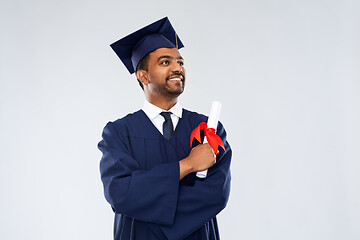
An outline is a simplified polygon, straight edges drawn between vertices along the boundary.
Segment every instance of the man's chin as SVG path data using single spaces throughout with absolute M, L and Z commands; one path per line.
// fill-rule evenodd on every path
M 168 91 L 170 95 L 174 96 L 178 96 L 183 93 L 184 89 L 185 88 L 183 88 L 176 90 Z
M 183 83 L 178 83 L 180 84 L 176 84 L 176 86 L 169 86 L 168 84 L 168 88 L 167 90 L 170 94 L 175 95 L 179 95 L 184 91 L 184 87 Z

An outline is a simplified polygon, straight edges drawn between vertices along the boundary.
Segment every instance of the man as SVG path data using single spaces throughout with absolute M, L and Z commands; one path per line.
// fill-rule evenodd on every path
M 193 144 L 198 145 L 190 149 L 190 133 L 202 122 L 206 122 L 207 118 L 203 115 L 183 109 L 178 102 L 178 96 L 183 92 L 186 80 L 185 76 L 184 61 L 178 50 L 183 45 L 166 17 L 147 26 L 110 45 L 131 73 L 135 73 L 140 85 L 143 89 L 146 100 L 142 109 L 106 125 L 102 134 L 103 139 L 98 146 L 103 154 L 100 164 L 101 177 L 104 187 L 105 196 L 115 213 L 114 234 L 114 239 L 118 240 L 129 239 L 144 240 L 167 239 L 171 240 L 190 239 L 219 239 L 219 235 L 216 216 L 227 204 L 230 188 L 230 171 L 231 149 L 226 140 L 226 133 L 220 122 L 217 131 L 224 144 L 226 151 L 220 148 L 216 157 L 209 144 L 200 144 L 194 140 Z M 208 176 L 202 179 L 196 177 L 196 172 L 208 169 Z

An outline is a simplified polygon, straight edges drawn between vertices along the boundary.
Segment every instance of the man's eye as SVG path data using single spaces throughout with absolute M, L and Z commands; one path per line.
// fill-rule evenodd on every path
M 163 61 L 159 64 L 163 65 L 165 65 L 169 64 L 169 61 L 165 60 L 167 61 Z
M 184 64 L 184 62 L 180 61 L 177 63 L 181 66 L 185 65 Z

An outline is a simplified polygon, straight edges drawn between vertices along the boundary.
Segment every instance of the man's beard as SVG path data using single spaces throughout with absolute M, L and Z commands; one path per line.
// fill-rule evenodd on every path
M 181 86 L 180 86 L 176 89 L 174 90 L 170 88 L 172 87 L 168 85 L 168 81 L 167 80 L 166 85 L 169 88 L 164 87 L 163 89 L 163 93 L 169 96 L 176 97 L 177 97 L 181 94 L 183 93 L 184 89 L 185 85 L 184 87 L 184 82 L 179 83 L 176 85 L 181 84 Z M 170 84 L 172 84 L 171 82 Z
M 166 87 L 167 85 L 170 90 L 170 87 L 168 83 L 172 81 L 170 79 L 174 76 L 179 76 L 181 79 L 181 81 L 175 85 L 180 85 L 179 88 L 181 89 L 173 91 L 169 91 L 166 89 L 168 93 L 172 96 L 176 97 L 180 95 L 184 90 L 185 84 L 185 75 L 184 77 L 183 73 L 175 73 L 166 77 Z M 169 83 L 172 84 L 174 83 Z

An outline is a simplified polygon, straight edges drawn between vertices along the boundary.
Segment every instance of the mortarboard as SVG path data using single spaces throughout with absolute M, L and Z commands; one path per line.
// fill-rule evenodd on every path
M 131 74 L 135 72 L 138 64 L 145 55 L 159 48 L 177 48 L 179 49 L 183 47 L 183 45 L 181 41 L 177 35 L 168 18 L 166 17 L 161 19 L 136 31 L 129 35 L 115 42 L 110 45 L 111 47 L 124 64 L 130 73 Z

